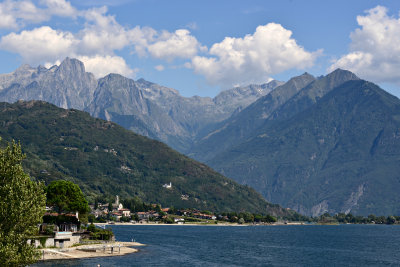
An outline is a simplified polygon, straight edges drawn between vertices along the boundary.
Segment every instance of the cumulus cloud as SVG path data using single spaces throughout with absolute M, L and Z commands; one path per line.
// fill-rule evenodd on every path
M 157 41 L 152 44 L 148 46 L 148 50 L 151 55 L 156 58 L 171 61 L 176 58 L 191 58 L 196 55 L 199 50 L 205 50 L 206 48 L 200 45 L 200 44 L 194 36 L 190 35 L 190 31 L 184 29 L 180 29 L 172 33 L 165 31 L 158 37 Z
M 72 17 L 76 17 L 77 11 L 70 3 L 64 0 L 43 0 L 39 2 L 43 5 L 40 7 L 36 6 L 34 3 L 29 0 L 17 1 L 9 0 L 0 3 L 0 28 L 12 29 L 16 29 L 22 27 L 26 24 L 33 23 L 38 23 L 49 20 L 53 16 Z
M 329 67 L 329 71 L 333 70 L 337 68 L 342 68 L 350 70 L 356 73 L 360 77 L 377 82 L 385 82 L 394 83 L 400 85 L 400 54 L 400 19 L 388 16 L 386 7 L 378 6 L 367 11 L 365 16 L 357 16 L 357 22 L 360 27 L 350 34 L 351 39 L 350 52 L 337 60 Z
M 312 66 L 320 51 L 313 52 L 309 52 L 297 44 L 295 40 L 291 37 L 292 32 L 284 28 L 279 24 L 271 23 L 266 25 L 258 26 L 253 35 L 249 34 L 242 38 L 238 38 L 226 37 L 222 42 L 214 44 L 208 53 L 214 57 L 209 57 L 197 56 L 192 59 L 191 66 L 196 73 L 204 75 L 209 83 L 215 85 L 221 85 L 226 87 L 236 85 L 252 83 L 258 83 L 267 81 L 271 75 L 279 73 L 292 68 L 298 68 L 300 69 Z
M 129 67 L 124 59 L 114 54 L 114 50 L 121 49 L 130 44 L 129 37 L 129 32 L 116 22 L 114 17 L 105 15 L 107 10 L 104 8 L 87 10 L 79 13 L 86 18 L 86 24 L 84 29 L 77 33 L 53 29 L 48 26 L 44 26 L 30 30 L 25 30 L 19 33 L 11 33 L 2 37 L 0 41 L 0 49 L 20 54 L 25 62 L 32 64 L 37 64 L 45 62 L 54 62 L 56 63 L 68 56 L 77 58 L 84 62 L 87 70 L 93 73 L 98 77 L 102 77 L 110 73 L 118 73 L 133 78 L 135 74 L 136 70 Z M 75 10 L 69 4 L 65 5 L 66 2 L 58 0 L 47 0 L 42 3 L 47 5 L 55 12 L 61 13 L 57 10 L 64 9 L 67 14 Z
M 34 63 L 44 61 L 55 61 L 60 58 L 64 58 L 72 53 L 77 42 L 72 33 L 59 31 L 53 29 L 47 26 L 42 26 L 44 27 L 36 28 L 30 31 L 23 31 L 19 34 L 11 33 L 1 38 L 0 45 L 1 49 L 20 54 L 27 63 Z
M 135 75 L 136 69 L 130 68 L 124 59 L 117 55 L 118 51 L 127 49 L 140 57 L 150 57 L 171 62 L 177 59 L 183 59 L 187 62 L 179 62 L 180 66 L 193 69 L 195 73 L 205 76 L 209 83 L 226 87 L 234 85 L 264 82 L 270 79 L 270 76 L 292 68 L 305 68 L 312 65 L 319 52 L 310 52 L 299 46 L 292 37 L 292 32 L 275 23 L 259 26 L 253 34 L 249 34 L 241 38 L 226 37 L 222 42 L 214 44 L 209 50 L 204 46 L 186 29 L 179 29 L 172 32 L 166 31 L 158 31 L 149 27 L 128 27 L 120 25 L 114 16 L 109 15 L 106 7 L 78 10 L 65 0 L 37 0 L 35 5 L 29 0 L 14 1 L 6 0 L 0 4 L 0 27 L 17 29 L 28 23 L 38 23 L 50 19 L 54 16 L 60 16 L 83 19 L 84 23 L 81 29 L 75 32 L 43 26 L 18 32 L 12 32 L 0 38 L 0 49 L 19 54 L 25 63 L 34 64 L 42 64 L 46 62 L 57 62 L 68 56 L 78 58 L 84 62 L 88 70 L 92 72 L 98 77 L 104 76 L 109 72 L 115 72 L 131 77 Z M 160 71 L 165 69 L 165 65 L 159 65 L 154 68 Z
M 27 64 L 41 64 L 45 62 L 56 62 L 62 60 L 66 57 L 75 57 L 84 61 L 96 76 L 101 76 L 106 72 L 117 72 L 130 77 L 134 76 L 135 70 L 129 68 L 124 59 L 115 55 L 116 51 L 128 48 L 139 56 L 150 56 L 154 58 L 171 61 L 177 58 L 190 58 L 196 55 L 198 51 L 204 51 L 205 47 L 202 47 L 196 38 L 192 36 L 188 30 L 180 29 L 174 32 L 162 31 L 157 31 L 149 27 L 140 27 L 128 28 L 120 25 L 112 15 L 108 15 L 106 7 L 77 10 L 68 2 L 64 0 L 39 0 L 41 6 L 37 6 L 28 0 L 18 1 L 7 0 L 0 4 L 0 27 L 16 28 L 26 23 L 37 23 L 48 19 L 52 16 L 68 16 L 72 18 L 77 17 L 83 18 L 85 22 L 82 29 L 77 32 L 58 30 L 45 26 L 19 32 L 12 32 L 0 38 L 0 49 L 19 54 Z M 159 65 L 156 69 L 161 70 L 164 66 Z M 98 63 L 98 67 L 93 66 Z
M 122 49 L 130 44 L 129 35 L 129 31 L 116 22 L 115 17 L 113 16 L 106 15 L 107 10 L 104 6 L 103 8 L 97 8 L 88 10 L 83 14 L 87 22 L 85 27 L 77 36 L 80 40 L 79 49 L 82 53 L 91 54 L 109 54 L 116 50 Z
M 15 1 L 7 0 L 0 3 L 0 16 L 1 18 L 0 27 L 5 28 L 17 28 L 24 24 L 25 20 L 33 23 L 37 23 L 48 19 L 48 16 L 39 9 L 30 1 Z
M 77 58 L 83 62 L 85 66 L 86 71 L 91 72 L 98 78 L 103 77 L 111 73 L 115 73 L 120 74 L 127 77 L 134 78 L 137 71 L 137 69 L 132 69 L 128 66 L 123 58 L 118 56 L 94 56 L 90 57 L 86 56 L 78 56 Z
M 78 11 L 68 2 L 64 0 L 41 0 L 41 3 L 47 7 L 46 13 L 63 17 L 76 17 L 78 13 Z

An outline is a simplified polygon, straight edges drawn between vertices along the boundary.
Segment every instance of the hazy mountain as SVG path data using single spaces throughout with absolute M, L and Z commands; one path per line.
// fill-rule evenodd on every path
M 49 69 L 41 66 L 33 68 L 28 65 L 23 65 L 13 73 L 0 75 L 0 100 L 12 103 L 20 99 L 25 100 L 43 100 L 64 108 L 74 108 L 87 111 L 94 116 L 113 121 L 125 127 L 143 135 L 160 140 L 180 151 L 187 151 L 200 133 L 207 132 L 210 127 L 238 112 L 282 83 L 277 81 L 272 81 L 266 84 L 235 88 L 222 92 L 214 98 L 204 97 L 182 97 L 176 90 L 158 85 L 141 79 L 137 81 L 115 74 L 111 74 L 97 81 L 91 73 L 86 73 L 83 63 L 75 59 L 66 58 L 59 66 L 54 66 Z
M 274 114 L 279 123 L 267 123 L 258 129 L 255 136 L 249 138 L 240 144 L 231 147 L 208 162 L 217 170 L 243 184 L 248 184 L 263 194 L 267 200 L 292 208 L 302 213 L 315 216 L 324 213 L 351 212 L 357 214 L 367 215 L 372 213 L 381 215 L 396 214 L 400 213 L 400 175 L 400 100 L 371 83 L 358 79 L 351 73 L 338 70 L 331 74 L 308 85 L 281 107 L 281 113 L 276 110 Z M 351 80 L 335 87 L 339 81 Z
M 48 183 L 56 179 L 64 179 L 71 180 L 79 184 L 92 201 L 97 195 L 108 196 L 119 194 L 122 198 L 137 195 L 147 202 L 154 203 L 159 203 L 164 206 L 187 207 L 217 211 L 245 211 L 267 213 L 283 216 L 289 215 L 294 213 L 278 206 L 267 203 L 260 195 L 250 188 L 239 184 L 217 173 L 205 165 L 188 158 L 171 149 L 162 143 L 136 134 L 121 127 L 114 123 L 90 117 L 88 113 L 72 109 L 66 110 L 41 101 L 34 101 L 26 102 L 20 101 L 13 104 L 0 103 L 0 136 L 5 140 L 9 141 L 13 139 L 20 141 L 27 158 L 24 162 L 24 168 L 33 176 Z M 172 189 L 165 189 L 162 184 L 172 182 Z

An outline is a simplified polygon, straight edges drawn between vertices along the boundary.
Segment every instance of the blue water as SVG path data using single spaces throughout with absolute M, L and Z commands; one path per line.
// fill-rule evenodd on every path
M 95 266 L 99 264 L 103 266 L 400 266 L 400 226 L 374 225 L 358 225 L 318 226 L 257 226 L 253 227 L 191 226 L 111 226 L 118 241 L 128 241 L 132 239 L 148 245 L 140 248 L 138 253 L 122 256 L 90 259 L 55 261 L 38 264 L 34 266 Z

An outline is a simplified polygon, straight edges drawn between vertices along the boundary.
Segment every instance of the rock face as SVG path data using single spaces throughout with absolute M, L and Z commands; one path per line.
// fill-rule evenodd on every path
M 69 108 L 84 109 L 85 106 L 92 101 L 94 92 L 97 86 L 97 81 L 93 74 L 85 72 L 85 67 L 81 61 L 74 59 L 67 58 L 58 66 L 54 66 L 50 69 L 40 66 L 34 69 L 28 65 L 23 65 L 14 72 L 10 74 L 4 74 L 0 75 L 0 99 L 11 103 L 20 100 L 43 100 L 64 108 Z
M 206 131 L 210 126 L 226 119 L 234 113 L 243 109 L 260 97 L 267 94 L 283 82 L 273 81 L 266 84 L 235 88 L 222 92 L 213 99 L 206 97 L 182 97 L 176 90 L 158 85 L 141 79 L 137 81 L 132 80 L 117 74 L 111 74 L 97 81 L 91 73 L 86 73 L 83 63 L 75 59 L 66 58 L 60 65 L 48 69 L 44 67 L 33 68 L 28 65 L 23 65 L 13 73 L 0 75 L 0 100 L 13 103 L 18 100 L 43 100 L 64 108 L 73 108 L 88 111 L 91 115 L 115 122 L 138 133 L 164 142 L 182 152 L 187 152 L 198 135 Z

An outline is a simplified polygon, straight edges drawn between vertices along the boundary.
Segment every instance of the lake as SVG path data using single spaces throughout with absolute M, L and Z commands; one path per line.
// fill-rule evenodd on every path
M 348 225 L 330 226 L 308 225 L 306 226 L 253 226 L 243 227 L 221 226 L 111 226 L 118 241 L 129 241 L 133 239 L 148 246 L 139 248 L 140 252 L 124 256 L 76 260 L 53 261 L 37 264 L 33 266 L 95 266 L 99 264 L 103 266 L 400 266 L 400 226 L 378 225 Z

